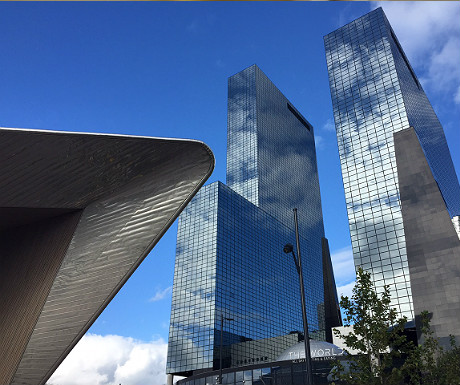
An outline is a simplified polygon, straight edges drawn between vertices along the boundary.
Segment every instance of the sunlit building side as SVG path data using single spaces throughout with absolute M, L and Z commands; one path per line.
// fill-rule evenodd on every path
M 227 174 L 227 184 L 216 182 L 201 189 L 179 218 L 167 366 L 167 373 L 188 376 L 218 369 L 220 365 L 220 345 L 221 321 L 224 316 L 222 336 L 222 368 L 234 368 L 273 362 L 284 350 L 304 339 L 299 293 L 298 275 L 292 257 L 282 252 L 286 243 L 295 243 L 293 208 L 298 208 L 310 338 L 326 340 L 326 330 L 340 321 L 337 310 L 335 322 L 330 309 L 338 309 L 335 285 L 331 267 L 326 269 L 332 280 L 323 280 L 323 253 L 331 266 L 324 235 L 313 128 L 257 66 L 253 65 L 229 78 Z
M 460 213 L 460 188 L 442 127 L 382 9 L 378 8 L 325 36 L 324 41 L 337 137 L 355 265 L 360 266 L 371 273 L 377 289 L 381 291 L 384 285 L 389 285 L 393 306 L 410 320 L 414 318 L 413 296 L 405 234 L 408 230 L 403 222 L 393 133 L 413 127 L 443 198 L 452 222 L 457 224 Z

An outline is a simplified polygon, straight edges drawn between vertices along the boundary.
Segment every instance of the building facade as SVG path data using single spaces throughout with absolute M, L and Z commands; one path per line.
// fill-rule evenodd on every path
M 242 385 L 246 384 L 257 385 L 305 385 L 305 346 L 302 341 L 290 347 L 280 354 L 275 361 L 267 363 L 259 363 L 253 364 L 240 368 L 231 368 L 223 370 L 222 379 L 222 384 L 229 385 Z M 340 360 L 346 365 L 346 356 L 341 348 L 335 345 L 323 341 L 311 340 L 310 349 L 310 355 L 311 359 L 313 380 L 315 385 L 326 384 L 330 384 L 332 379 L 331 370 L 334 366 L 335 360 Z M 213 371 L 195 375 L 178 381 L 176 385 L 212 385 L 217 383 L 216 379 L 219 377 L 219 371 Z
M 407 128 L 413 127 L 441 193 L 452 222 L 457 224 L 460 213 L 460 189 L 442 127 L 398 41 L 382 9 L 378 8 L 325 36 L 325 48 L 336 129 L 355 265 L 371 272 L 377 289 L 381 290 L 384 285 L 389 285 L 394 307 L 409 319 L 414 319 L 413 297 L 406 244 L 405 229 L 401 208 L 400 191 L 395 154 L 394 133 Z
M 441 345 L 450 350 L 450 340 L 453 335 L 460 344 L 460 240 L 447 210 L 446 205 L 438 184 L 433 175 L 414 129 L 412 127 L 394 133 L 395 139 L 395 149 L 403 219 L 405 230 L 406 244 L 418 335 L 419 340 L 423 339 L 417 315 L 426 310 L 430 312 L 430 326 Z
M 295 243 L 292 208 L 298 208 L 303 265 L 307 297 L 307 314 L 310 336 L 316 339 L 325 340 L 328 323 L 334 323 L 333 310 L 337 310 L 335 323 L 340 322 L 334 284 L 332 289 L 333 275 L 324 234 L 313 131 L 313 127 L 300 114 L 257 66 L 253 65 L 229 78 L 227 174 L 227 185 L 217 181 L 202 188 L 179 218 L 167 366 L 167 373 L 187 376 L 220 368 L 220 339 L 222 334 L 222 367 L 227 368 L 274 362 L 282 351 L 303 339 L 303 331 L 297 271 L 291 257 L 283 253 L 285 243 Z M 323 256 L 330 263 L 323 272 Z

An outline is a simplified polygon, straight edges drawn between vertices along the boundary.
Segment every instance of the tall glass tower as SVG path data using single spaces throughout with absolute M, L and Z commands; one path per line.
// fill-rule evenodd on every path
M 412 295 L 400 198 L 393 137 L 393 133 L 413 126 L 452 219 L 456 223 L 460 214 L 460 189 L 442 127 L 398 41 L 382 9 L 378 8 L 329 34 L 324 39 L 333 107 L 355 265 L 360 266 L 372 273 L 377 289 L 381 291 L 384 285 L 389 285 L 395 308 L 410 319 L 414 318 Z
M 283 246 L 289 242 L 295 244 L 292 208 L 298 208 L 303 263 L 307 297 L 307 315 L 311 338 L 325 340 L 325 329 L 340 322 L 336 294 L 329 260 L 323 272 L 323 257 L 328 254 L 324 247 L 325 243 L 316 159 L 313 128 L 256 65 L 254 65 L 229 78 L 227 174 L 227 185 L 217 182 L 203 187 L 182 213 L 179 219 L 167 366 L 167 373 L 188 376 L 201 370 L 219 369 L 221 323 L 223 318 L 223 367 L 237 367 L 274 361 L 286 348 L 299 342 L 303 337 L 303 331 L 297 271 L 291 257 L 283 253 Z

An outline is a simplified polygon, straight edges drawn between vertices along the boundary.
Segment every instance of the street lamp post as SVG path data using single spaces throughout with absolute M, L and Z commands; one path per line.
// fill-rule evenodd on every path
M 300 289 L 301 301 L 304 335 L 306 369 L 307 385 L 313 385 L 312 369 L 311 364 L 311 357 L 309 337 L 308 328 L 308 323 L 306 313 L 306 307 L 304 287 L 303 278 L 302 263 L 300 251 L 300 247 L 298 225 L 297 210 L 295 207 L 293 210 L 294 214 L 295 230 L 296 239 L 297 259 L 295 255 L 292 244 L 286 244 L 282 250 L 286 253 L 292 253 L 295 264 L 299 277 Z
M 219 373 L 218 384 L 222 384 L 222 360 L 223 340 L 223 326 L 224 320 L 228 321 L 232 321 L 235 319 L 225 317 L 224 318 L 223 313 L 221 313 L 220 342 L 219 361 Z

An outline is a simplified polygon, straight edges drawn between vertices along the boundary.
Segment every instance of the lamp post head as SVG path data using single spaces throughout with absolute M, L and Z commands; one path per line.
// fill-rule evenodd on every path
M 288 243 L 288 244 L 285 245 L 283 249 L 284 253 L 288 254 L 289 253 L 293 252 L 293 245 Z

